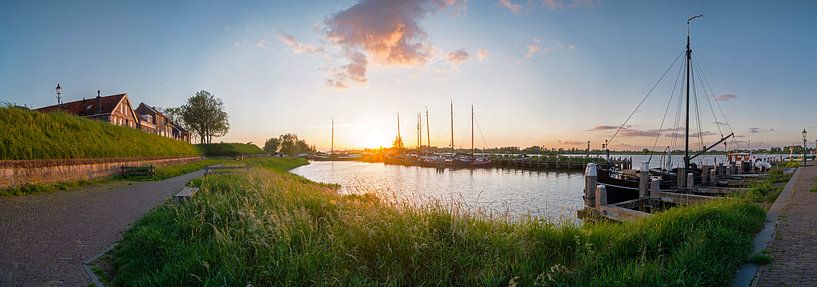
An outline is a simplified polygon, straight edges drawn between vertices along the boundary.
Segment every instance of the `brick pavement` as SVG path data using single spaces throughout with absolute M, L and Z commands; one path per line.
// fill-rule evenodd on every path
M 817 165 L 812 161 L 810 166 L 803 169 L 799 177 L 791 180 L 796 180 L 793 187 L 791 196 L 778 223 L 773 241 L 768 249 L 773 262 L 760 268 L 753 286 L 817 286 L 817 193 L 808 192 L 814 186 L 817 179 Z
M 120 239 L 123 232 L 129 229 L 130 225 L 150 210 L 178 191 L 191 179 L 202 175 L 203 171 L 199 171 L 158 182 L 112 182 L 66 191 L 51 192 L 24 196 L 0 197 L 0 286 L 89 286 L 81 267 L 81 263 Z

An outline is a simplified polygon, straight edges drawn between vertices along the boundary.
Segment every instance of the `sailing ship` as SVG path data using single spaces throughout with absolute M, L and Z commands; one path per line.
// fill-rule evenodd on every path
M 688 28 L 686 46 L 684 50 L 685 60 L 685 77 L 684 81 L 686 86 L 683 90 L 685 97 L 685 120 L 683 137 L 684 141 L 684 150 L 683 165 L 678 167 L 672 167 L 671 150 L 667 148 L 668 153 L 666 159 L 667 164 L 657 168 L 649 168 L 649 161 L 644 163 L 640 171 L 636 172 L 621 169 L 611 164 L 609 160 L 609 143 L 627 123 L 635 111 L 625 121 L 611 138 L 602 145 L 607 154 L 607 161 L 597 171 L 597 183 L 606 186 L 609 203 L 616 203 L 639 198 L 639 177 L 637 173 L 648 172 L 651 179 L 660 179 L 660 189 L 675 189 L 681 192 L 695 193 L 694 186 L 702 183 L 702 169 L 691 161 L 734 136 L 734 131 L 724 137 L 722 131 L 720 140 L 709 146 L 704 146 L 700 124 L 700 115 L 698 115 L 698 136 L 701 140 L 702 149 L 690 157 L 690 98 L 691 90 L 695 95 L 695 108 L 697 113 L 697 88 L 690 85 L 695 82 L 696 75 L 693 69 L 697 62 L 693 62 L 689 25 L 692 20 L 702 17 L 704 15 L 698 15 L 688 19 L 687 24 Z M 678 58 L 659 79 L 659 83 L 675 64 Z M 641 106 L 652 91 L 651 89 L 636 109 Z M 688 176 L 692 176 L 691 187 L 688 183 Z M 672 101 L 672 96 L 667 107 L 667 112 Z M 661 137 L 661 129 L 659 129 L 658 137 Z M 679 98 L 678 104 L 680 109 L 681 99 Z M 675 94 L 675 86 L 671 94 Z M 653 89 L 659 84 L 657 82 Z M 664 123 L 662 119 L 662 129 Z M 666 120 L 666 111 L 664 116 Z

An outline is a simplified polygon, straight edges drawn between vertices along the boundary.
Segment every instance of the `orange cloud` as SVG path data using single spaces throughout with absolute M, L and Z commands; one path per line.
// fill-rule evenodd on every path
M 362 0 L 358 3 L 333 15 L 324 21 L 326 39 L 342 48 L 347 59 L 351 63 L 336 68 L 333 77 L 326 82 L 335 87 L 346 87 L 349 81 L 365 84 L 367 68 L 370 61 L 379 65 L 394 66 L 419 66 L 428 62 L 431 57 L 431 47 L 426 41 L 427 36 L 418 23 L 430 13 L 441 10 L 456 4 L 458 0 Z
M 302 53 L 315 54 L 319 54 L 324 52 L 324 49 L 310 44 L 305 44 L 297 40 L 294 36 L 283 33 L 280 33 L 280 40 L 292 49 L 294 53 L 298 54 Z M 260 48 L 261 46 L 256 45 Z M 261 45 L 261 42 L 258 43 Z
M 515 14 L 518 15 L 520 14 L 522 10 L 522 6 L 518 4 L 513 3 L 509 0 L 501 0 L 497 3 L 501 6 L 508 9 Z
M 453 51 L 448 53 L 448 61 L 455 65 L 458 65 L 468 60 L 469 56 L 469 53 L 463 49 L 458 49 L 460 50 Z
M 488 51 L 482 48 L 481 48 L 477 50 L 477 59 L 481 62 L 482 62 L 487 59 L 488 55 L 489 55 Z

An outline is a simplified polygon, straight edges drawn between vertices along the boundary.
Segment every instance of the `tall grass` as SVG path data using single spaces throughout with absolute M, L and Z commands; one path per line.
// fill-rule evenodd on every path
M 66 159 L 94 158 L 141 157 L 172 156 L 197 156 L 200 152 L 191 144 L 130 128 L 112 125 L 104 122 L 82 118 L 62 113 L 43 113 L 8 107 L 0 107 L 0 156 L 0 160 Z
M 197 144 L 196 146 L 207 156 L 213 157 L 220 156 L 235 156 L 257 154 L 261 154 L 265 152 L 259 147 L 253 144 L 229 143 L 217 143 L 215 144 Z
M 283 171 L 301 163 L 277 159 L 263 159 L 252 162 L 252 171 L 218 175 L 205 178 L 196 197 L 183 205 L 165 204 L 136 223 L 113 252 L 116 273 L 113 284 L 127 286 L 193 286 L 380 285 L 418 286 L 423 285 L 493 286 L 506 285 L 513 279 L 525 286 L 547 285 L 632 286 L 658 285 L 691 286 L 728 284 L 733 273 L 749 252 L 753 233 L 759 229 L 764 219 L 763 208 L 742 200 L 728 199 L 695 206 L 675 208 L 637 222 L 618 224 L 555 225 L 533 218 L 513 221 L 503 217 L 486 218 L 459 211 L 458 207 L 435 204 L 420 206 L 385 202 L 372 195 L 338 195 L 332 186 L 315 183 Z

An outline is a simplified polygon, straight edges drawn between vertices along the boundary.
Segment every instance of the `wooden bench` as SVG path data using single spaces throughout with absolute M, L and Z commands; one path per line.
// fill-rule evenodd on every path
M 191 198 L 198 192 L 199 188 L 195 187 L 192 187 L 184 186 L 181 191 L 174 195 L 174 198 L 176 202 L 180 203 L 185 201 Z
M 151 165 L 151 166 L 121 166 L 122 171 L 122 175 L 129 176 L 149 176 L 154 179 L 155 175 L 155 167 Z
M 222 170 L 246 169 L 249 167 L 245 166 L 232 166 L 216 165 L 212 165 L 214 166 L 209 166 L 205 167 L 205 176 L 211 174 L 215 171 Z

